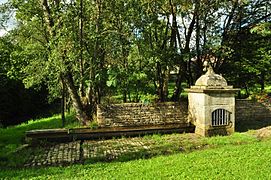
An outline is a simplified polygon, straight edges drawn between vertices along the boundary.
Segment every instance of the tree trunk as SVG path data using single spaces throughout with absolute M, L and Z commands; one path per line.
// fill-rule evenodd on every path
M 157 65 L 157 71 L 158 87 L 157 86 L 158 90 L 159 101 L 164 102 L 165 100 L 164 93 L 163 89 L 164 90 L 163 86 L 164 84 L 164 80 L 162 70 L 161 64 L 158 62 Z
M 80 37 L 79 36 L 80 40 L 80 81 L 79 90 L 81 98 L 84 97 L 85 97 L 86 93 L 85 95 L 84 77 L 84 67 L 83 50 L 84 45 L 83 42 L 83 26 L 84 28 L 83 23 L 83 0 L 80 0 L 80 17 L 79 21 L 80 25 L 79 27 L 80 33 L 79 31 Z
M 85 111 L 83 107 L 83 104 L 81 100 L 79 95 L 78 94 L 75 86 L 74 83 L 72 76 L 70 72 L 67 73 L 67 74 L 63 76 L 63 78 L 70 94 L 73 104 L 73 106 L 76 112 L 76 115 L 78 119 L 81 123 L 83 125 L 87 125 L 88 122 L 90 118 L 88 118 Z
M 171 96 L 171 101 L 178 101 L 180 97 L 180 95 L 182 91 L 181 82 L 182 84 L 182 73 L 183 75 L 182 70 L 180 65 L 179 68 L 176 81 L 175 84 L 175 85 L 172 97 Z
M 95 76 L 97 73 L 97 71 L 100 67 L 101 69 L 103 59 L 101 58 L 104 58 L 102 54 L 101 56 L 102 50 L 100 40 L 101 42 L 101 40 L 99 36 L 101 32 L 102 27 L 102 20 L 101 16 L 102 6 L 101 1 L 96 1 L 97 14 L 96 21 L 96 27 L 95 31 L 96 35 L 93 53 L 93 55 L 90 61 L 89 76 L 90 81 L 89 85 L 89 89 L 87 94 L 88 100 L 88 106 L 91 115 L 95 112 L 97 103 L 99 103 L 101 99 L 100 94 L 101 96 L 100 87 L 100 82 L 97 83 L 95 80 Z M 100 63 L 100 64 L 98 63 L 99 61 Z
M 73 78 L 71 72 L 67 72 L 66 74 L 62 74 L 60 75 L 63 83 L 64 84 L 66 85 L 67 89 L 72 100 L 74 109 L 75 109 L 76 113 L 78 119 L 82 125 L 86 125 L 89 119 L 86 113 L 87 111 L 84 107 L 81 99 L 74 84 Z M 59 10 L 60 1 L 59 0 L 51 1 L 46 0 L 42 0 L 41 2 L 42 4 L 44 16 L 45 18 L 47 31 L 49 32 L 51 38 L 53 38 L 56 36 L 56 32 L 57 30 L 55 26 L 56 25 L 58 20 L 59 20 L 58 13 L 60 13 Z M 65 123 L 65 116 L 64 112 L 65 108 L 65 97 L 64 86 L 63 84 L 62 105 L 62 112 L 63 126 Z M 80 42 L 81 47 L 81 51 L 83 46 L 83 41 Z M 54 7 L 57 13 L 53 14 L 52 12 L 54 9 Z M 83 27 L 82 21 L 81 24 L 81 31 Z M 65 62 L 64 60 L 65 56 L 63 56 L 63 62 Z M 83 31 L 79 34 L 82 36 Z M 50 38 L 48 36 L 48 43 Z M 81 21 L 82 19 L 82 13 L 81 15 Z M 83 68 L 84 67 L 80 67 L 80 69 Z M 82 37 L 80 37 L 81 39 L 82 41 Z M 65 55 L 65 51 L 64 49 L 64 53 Z M 83 58 L 79 59 L 82 60 Z M 81 54 L 82 56 L 82 51 Z
M 168 99 L 168 94 L 169 94 L 168 90 L 168 86 L 170 74 L 170 70 L 168 66 L 167 65 L 165 72 L 164 71 L 165 76 L 164 74 L 163 89 L 163 94 L 164 92 L 163 98 L 164 96 L 164 101 L 167 101 Z
M 51 36 L 55 36 L 55 30 L 53 28 L 55 23 L 53 19 L 50 7 L 47 0 L 43 0 L 42 3 L 43 8 L 44 12 L 44 14 L 46 18 L 45 18 L 47 22 L 47 29 Z
M 196 18 L 195 29 L 196 27 L 196 61 L 198 65 L 203 63 L 202 62 L 202 61 L 200 49 L 200 40 L 201 26 L 199 20 L 200 22 L 200 17 L 199 13 L 197 13 Z M 196 71 L 196 78 L 200 77 L 202 75 L 202 71 L 200 69 L 203 67 L 198 67 L 198 71 Z M 190 87 L 193 83 L 193 77 L 194 76 L 190 75 L 190 83 L 191 81 Z
M 261 93 L 262 92 L 263 92 L 265 88 L 265 72 L 261 72 L 260 77 Z
M 127 101 L 127 93 L 126 84 L 123 90 L 123 103 L 126 103 Z
M 228 33 L 230 29 L 231 22 L 234 17 L 234 15 L 236 12 L 237 6 L 238 8 L 238 2 L 240 1 L 234 1 L 234 3 L 232 7 L 231 11 L 227 18 L 225 18 L 225 19 L 222 35 L 222 39 L 221 43 L 222 45 L 227 41 L 228 37 Z
M 61 78 L 62 86 L 62 91 L 61 106 L 61 111 L 62 127 L 66 126 L 65 125 L 65 121 L 66 121 L 65 117 L 66 101 L 66 88 L 65 83 L 63 78 Z
M 175 84 L 175 86 L 173 94 L 171 98 L 172 101 L 178 101 L 181 93 L 182 91 L 181 86 L 182 80 L 185 76 L 186 69 L 187 64 L 182 57 L 179 62 L 179 70 Z M 192 21 L 191 21 L 189 26 L 188 31 L 185 37 L 185 45 L 183 53 L 184 54 L 186 55 L 190 53 L 190 48 L 189 46 L 191 38 L 195 23 L 196 12 L 197 8 L 195 8 L 193 17 Z M 191 81 L 190 75 L 191 77 L 192 75 L 190 68 L 191 59 L 189 57 L 188 64 L 189 69 L 189 73 L 187 77 L 187 78 L 189 81 L 189 86 Z M 179 36 L 178 33 L 176 34 Z M 181 38 L 177 38 L 179 39 Z M 177 40 L 179 41 L 181 40 Z

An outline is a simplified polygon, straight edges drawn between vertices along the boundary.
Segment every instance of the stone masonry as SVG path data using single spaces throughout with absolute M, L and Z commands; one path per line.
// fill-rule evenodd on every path
M 195 133 L 204 136 L 219 135 L 224 135 L 233 133 L 235 129 L 235 93 L 239 91 L 239 89 L 235 89 L 231 86 L 228 86 L 227 82 L 222 76 L 215 73 L 210 65 L 209 65 L 207 73 L 203 75 L 196 81 L 195 86 L 191 86 L 191 88 L 187 89 L 188 93 L 189 109 L 189 120 L 196 126 Z
M 183 124 L 186 128 L 188 124 L 188 114 L 187 103 L 188 102 L 184 101 L 180 104 L 176 103 L 168 103 L 156 105 L 152 104 L 148 105 L 137 103 L 127 103 L 123 104 L 101 105 L 98 106 L 97 115 L 97 119 L 100 126 L 105 127 L 139 126 L 144 125 L 155 125 L 172 124 L 176 123 Z M 235 99 L 235 111 L 236 123 L 240 124 L 249 123 L 255 121 L 271 121 L 271 107 L 266 104 L 261 103 L 250 100 L 243 100 Z M 169 106 L 171 108 L 165 108 Z
M 236 121 L 239 122 L 259 121 L 264 120 L 270 120 L 271 122 L 271 105 L 269 104 L 270 105 L 263 103 L 257 102 L 250 100 L 236 100 Z
M 123 127 L 135 126 L 158 125 L 166 125 L 175 124 L 182 125 L 186 128 L 189 124 L 187 118 L 187 102 L 176 103 L 174 102 L 168 102 L 166 103 L 147 104 L 137 103 L 127 103 L 121 104 L 103 105 L 99 105 L 97 109 L 97 119 L 99 126 L 104 127 Z

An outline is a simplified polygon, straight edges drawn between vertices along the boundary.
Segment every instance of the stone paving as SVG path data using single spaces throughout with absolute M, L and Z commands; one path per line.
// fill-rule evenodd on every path
M 86 160 L 91 160 L 91 159 L 95 160 L 100 159 L 105 161 L 108 160 L 112 160 L 117 158 L 122 155 L 134 153 L 138 152 L 143 150 L 148 151 L 153 143 L 151 139 L 147 140 L 143 140 L 142 138 L 122 138 L 120 139 L 102 140 L 96 141 L 92 140 L 78 141 L 69 142 L 65 143 L 51 144 L 41 145 L 35 148 L 31 147 L 30 150 L 34 153 L 31 153 L 29 160 L 25 163 L 25 167 L 42 166 L 66 165 L 71 164 L 78 163 L 82 163 Z
M 44 166 L 57 165 L 61 165 L 75 163 L 80 161 L 80 141 L 76 141 L 67 143 L 52 144 L 48 144 L 46 147 L 45 145 L 36 147 L 31 149 L 32 153 L 29 159 L 26 163 L 25 165 L 26 167 L 31 166 Z
M 109 160 L 115 159 L 122 155 L 130 153 L 133 153 L 138 152 L 142 150 L 149 150 L 150 148 L 150 144 L 152 144 L 148 141 L 142 141 L 142 139 L 138 138 L 133 138 L 131 139 L 115 139 L 111 140 L 95 141 L 85 141 L 83 144 L 83 149 L 84 159 L 95 158 L 101 158 Z

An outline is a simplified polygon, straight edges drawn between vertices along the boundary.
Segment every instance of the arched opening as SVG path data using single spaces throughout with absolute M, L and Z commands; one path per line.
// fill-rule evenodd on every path
M 212 114 L 212 126 L 225 126 L 229 125 L 230 121 L 230 117 L 231 113 L 228 111 L 224 109 L 217 109 L 213 111 Z

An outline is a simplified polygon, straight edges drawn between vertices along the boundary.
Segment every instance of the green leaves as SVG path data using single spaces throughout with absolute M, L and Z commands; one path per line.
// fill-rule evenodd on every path
M 265 36 L 271 35 L 271 23 L 269 22 L 264 22 L 266 23 L 261 23 L 257 25 L 250 30 L 251 33 L 255 33 Z
M 170 73 L 180 69 L 179 80 L 192 84 L 201 73 L 202 62 L 211 58 L 216 58 L 217 69 L 226 74 L 234 74 L 231 70 L 251 76 L 265 70 L 269 66 L 270 50 L 267 40 L 257 38 L 262 37 L 270 37 L 270 22 L 261 23 L 266 14 L 264 10 L 267 0 L 263 0 L 255 2 L 251 0 L 241 1 L 197 1 L 196 5 L 193 1 L 183 1 L 179 0 L 171 1 L 162 0 L 158 1 L 143 0 L 137 1 L 132 0 L 100 1 L 89 0 L 85 1 L 46 1 L 38 2 L 34 0 L 10 0 L 6 7 L 0 9 L 2 13 L 16 10 L 16 17 L 18 25 L 8 38 L 10 42 L 4 45 L 0 58 L 9 59 L 3 63 L 10 77 L 22 79 L 27 87 L 36 86 L 42 83 L 46 83 L 55 97 L 59 91 L 59 77 L 61 73 L 70 73 L 78 92 L 81 87 L 103 92 L 92 92 L 103 96 L 114 91 L 115 95 L 124 94 L 135 94 L 139 95 L 153 94 L 158 91 L 159 86 L 167 92 L 168 87 L 167 83 L 174 83 Z M 257 22 L 257 26 L 253 26 L 249 34 L 242 34 L 242 29 L 250 28 L 249 24 Z M 230 80 L 237 81 L 241 80 L 233 76 Z M 255 8 L 255 15 L 250 11 Z M 3 23 L 6 18 L 1 18 Z M 241 70 L 237 69 L 240 64 Z
M 108 80 L 106 81 L 106 85 L 109 87 L 116 87 L 117 85 L 117 81 L 115 77 L 113 76 L 109 76 Z

